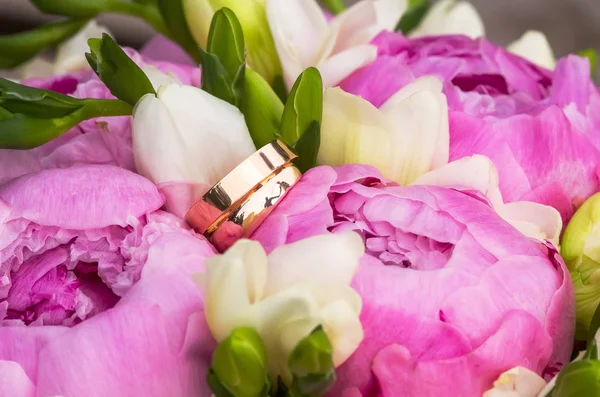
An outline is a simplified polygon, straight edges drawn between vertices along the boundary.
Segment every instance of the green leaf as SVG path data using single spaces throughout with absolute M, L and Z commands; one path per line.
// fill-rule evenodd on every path
M 224 340 L 218 345 L 213 355 L 212 366 L 207 376 L 208 383 L 216 397 L 268 397 L 271 389 L 271 382 L 267 372 L 267 361 L 266 348 L 259 334 L 254 329 L 241 327 L 236 329 Z
M 593 396 L 600 396 L 600 361 L 596 360 L 582 360 L 573 362 L 561 370 L 557 378 L 556 384 L 551 393 L 551 397 L 570 397 Z
M 300 341 L 291 353 L 288 359 L 288 368 L 293 377 L 292 384 L 288 392 L 288 396 L 296 396 L 317 397 L 322 395 L 335 383 L 335 367 L 333 361 L 332 354 L 333 348 L 326 334 L 320 325 L 307 337 Z
M 262 76 L 250 68 L 246 68 L 244 87 L 244 99 L 242 109 L 250 134 L 256 147 L 259 148 L 264 146 L 278 138 L 280 125 L 284 107 L 282 102 Z
M 59 136 L 82 121 L 96 117 L 107 116 L 128 115 L 132 114 L 132 106 L 119 100 L 78 99 L 50 91 L 25 86 L 0 78 L 0 148 L 21 149 L 27 149 L 42 145 Z
M 406 12 L 402 16 L 396 28 L 396 31 L 401 31 L 404 35 L 408 34 L 418 27 L 429 10 L 430 6 L 430 0 L 409 0 L 409 6 Z
M 170 32 L 170 37 L 180 45 L 192 58 L 198 62 L 201 62 L 201 57 L 200 50 L 193 37 L 188 25 L 185 15 L 184 9 L 182 4 L 183 0 L 157 0 L 160 12 Z M 145 0 L 145 2 L 150 3 L 150 0 Z
M 48 24 L 35 29 L 19 33 L 4 36 L 0 36 L 0 69 L 7 69 L 15 67 L 29 60 L 46 48 L 56 46 L 77 33 L 88 21 L 84 19 L 76 19 L 62 22 Z
M 585 49 L 579 52 L 579 55 L 588 59 L 590 63 L 590 66 L 592 78 L 596 77 L 595 76 L 598 65 L 598 54 L 596 50 L 589 48 L 591 49 Z
M 298 157 L 295 162 L 298 169 L 303 173 L 314 167 L 316 165 L 318 152 L 320 144 L 320 123 L 313 121 L 293 148 Z
M 20 113 L 32 115 L 39 118 L 58 118 L 63 117 L 81 108 L 84 104 L 82 100 L 58 93 L 34 88 L 18 84 L 6 79 L 0 78 L 0 105 L 6 110 L 12 113 Z
M 315 68 L 308 68 L 297 79 L 287 100 L 283 113 L 281 124 L 281 140 L 294 149 L 299 158 L 296 163 L 303 172 L 316 165 L 316 158 L 320 144 L 320 128 L 323 110 L 323 84 L 319 71 Z
M 329 11 L 335 15 L 336 15 L 342 12 L 346 9 L 346 5 L 344 1 L 345 0 L 323 0 L 322 2 Z
M 214 14 L 211 24 L 207 45 L 207 51 L 201 50 L 203 71 L 202 80 L 202 88 L 209 93 L 238 107 L 242 108 L 246 64 L 245 59 L 245 46 L 242 28 L 235 14 L 230 9 L 224 8 Z
M 143 71 L 135 64 L 109 35 L 103 34 L 102 39 L 90 39 L 88 42 L 92 53 L 86 53 L 86 57 L 95 72 L 114 96 L 128 103 L 133 106 L 138 102 L 140 98 L 147 94 L 152 94 L 156 95 L 155 91 L 150 81 Z

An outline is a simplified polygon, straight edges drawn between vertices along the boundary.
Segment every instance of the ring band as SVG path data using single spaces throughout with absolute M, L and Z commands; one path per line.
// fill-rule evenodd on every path
M 195 231 L 204 235 L 222 252 L 239 239 L 252 233 L 283 198 L 289 189 L 294 186 L 301 176 L 300 171 L 291 163 L 297 156 L 283 143 L 276 140 L 258 150 L 228 174 L 216 184 L 197 202 L 190 208 L 185 218 L 188 223 Z

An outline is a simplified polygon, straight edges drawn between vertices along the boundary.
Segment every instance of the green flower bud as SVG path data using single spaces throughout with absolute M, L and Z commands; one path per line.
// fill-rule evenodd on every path
M 288 368 L 293 377 L 292 385 L 289 392 L 289 396 L 321 396 L 332 386 L 335 381 L 335 369 L 332 356 L 332 346 L 322 327 L 318 327 L 307 337 L 301 341 L 291 353 L 288 360 Z
M 561 253 L 570 271 L 575 291 L 577 306 L 576 316 L 577 320 L 576 338 L 580 340 L 587 340 L 591 321 L 600 301 L 600 194 L 596 194 L 586 201 L 573 216 L 566 229 L 561 244 Z
M 569 397 L 592 396 L 596 396 L 600 395 L 600 361 L 594 360 L 582 360 L 573 362 L 564 368 L 559 374 L 557 378 L 556 384 L 551 394 L 552 397 Z
M 229 8 L 235 13 L 242 26 L 247 48 L 248 63 L 253 69 L 263 76 L 271 86 L 276 85 L 282 74 L 281 67 L 266 15 L 265 0 L 182 0 L 190 29 L 196 41 L 201 47 L 206 49 L 210 26 L 213 15 L 222 8 Z
M 268 397 L 270 390 L 270 380 L 267 373 L 267 357 L 265 345 L 258 333 L 250 328 L 237 328 L 224 340 L 220 343 L 214 352 L 212 366 L 208 375 L 208 383 L 217 397 Z

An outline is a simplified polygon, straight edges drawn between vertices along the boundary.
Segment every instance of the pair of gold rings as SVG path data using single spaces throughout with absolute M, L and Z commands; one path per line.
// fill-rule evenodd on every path
M 241 238 L 249 235 L 258 227 L 301 177 L 300 171 L 291 163 L 297 157 L 285 144 L 276 140 L 258 150 L 234 169 L 215 185 L 197 202 L 193 205 L 186 215 L 185 219 L 194 230 L 208 238 L 219 251 L 224 251 L 236 241 Z

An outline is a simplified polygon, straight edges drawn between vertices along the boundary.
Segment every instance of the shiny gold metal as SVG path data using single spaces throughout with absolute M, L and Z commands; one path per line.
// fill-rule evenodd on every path
M 205 235 L 221 252 L 227 248 L 239 239 L 252 233 L 283 198 L 289 189 L 294 186 L 301 176 L 300 171 L 291 163 L 297 156 L 280 141 L 274 141 L 260 149 L 239 165 L 206 193 L 189 211 L 186 216 L 186 221 L 198 232 Z

